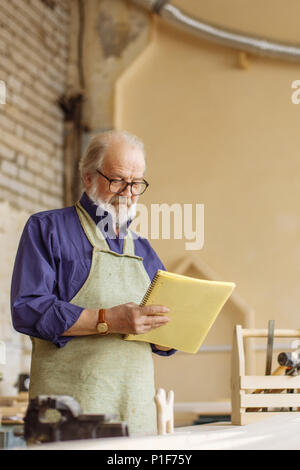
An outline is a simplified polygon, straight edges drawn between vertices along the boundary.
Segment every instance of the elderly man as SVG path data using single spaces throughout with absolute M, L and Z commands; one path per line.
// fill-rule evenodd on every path
M 158 305 L 139 307 L 140 303 L 150 283 L 158 269 L 165 269 L 147 240 L 134 234 L 128 228 L 134 216 L 138 197 L 147 189 L 148 183 L 144 180 L 145 160 L 143 144 L 134 136 L 126 132 L 109 131 L 97 135 L 91 141 L 80 163 L 80 170 L 85 189 L 80 200 L 74 206 L 39 213 L 30 217 L 23 231 L 14 266 L 11 294 L 12 320 L 16 330 L 30 336 L 33 344 L 31 366 L 30 397 L 45 394 L 71 395 L 78 401 L 85 413 L 114 413 L 119 420 L 127 421 L 131 433 L 156 433 L 156 412 L 154 400 L 155 389 L 152 352 L 162 355 L 171 355 L 176 351 L 147 343 L 124 341 L 124 334 L 140 334 L 166 324 L 169 320 L 167 307 Z

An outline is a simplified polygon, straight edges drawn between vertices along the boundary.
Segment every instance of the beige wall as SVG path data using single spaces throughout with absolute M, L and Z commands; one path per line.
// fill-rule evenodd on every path
M 147 177 L 151 184 L 150 189 L 141 202 L 150 203 L 203 203 L 205 207 L 205 241 L 203 249 L 195 254 L 203 260 L 225 280 L 236 281 L 238 294 L 256 311 L 255 322 L 256 327 L 266 328 L 268 319 L 274 319 L 278 328 L 299 328 L 300 281 L 300 163 L 299 159 L 300 135 L 299 129 L 300 107 L 291 103 L 292 81 L 300 78 L 300 64 L 249 56 L 249 67 L 246 71 L 238 66 L 238 52 L 197 39 L 178 31 L 156 18 L 148 47 L 118 81 L 116 91 L 115 124 L 117 128 L 125 128 L 139 135 L 145 142 L 148 153 L 148 166 Z M 255 34 L 268 36 L 280 40 L 300 42 L 298 22 L 300 6 L 297 0 L 292 0 L 287 8 L 285 1 L 213 0 L 176 0 L 175 4 L 206 20 Z M 194 357 L 182 355 L 166 360 L 156 359 L 158 380 L 166 386 L 174 386 L 177 399 L 192 401 L 229 396 L 229 353 L 207 358 L 204 353 Z M 172 269 L 186 253 L 183 240 L 152 240 L 153 245 L 168 269 Z M 215 344 L 231 342 L 231 334 L 218 329 L 207 340 Z M 264 355 L 260 355 L 259 369 L 264 370 Z M 229 315 L 230 331 L 237 318 Z M 207 363 L 212 372 L 206 381 Z

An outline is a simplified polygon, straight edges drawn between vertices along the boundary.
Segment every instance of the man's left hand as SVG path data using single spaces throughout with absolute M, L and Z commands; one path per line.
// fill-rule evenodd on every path
M 172 349 L 172 348 L 162 346 L 154 344 L 156 345 L 154 345 L 158 350 L 167 351 L 168 351 Z

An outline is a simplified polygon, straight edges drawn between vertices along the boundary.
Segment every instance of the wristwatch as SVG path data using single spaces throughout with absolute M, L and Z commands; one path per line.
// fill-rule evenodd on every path
M 104 335 L 108 334 L 108 325 L 105 321 L 105 309 L 100 309 L 99 312 L 99 321 L 97 325 L 97 330 L 99 334 Z

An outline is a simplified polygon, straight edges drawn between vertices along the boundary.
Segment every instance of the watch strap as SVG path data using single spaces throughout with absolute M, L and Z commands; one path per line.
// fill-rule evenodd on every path
M 108 334 L 108 325 L 105 320 L 105 309 L 100 309 L 98 312 L 98 320 L 97 329 L 99 333 L 99 334 L 104 335 Z
M 99 323 L 104 323 L 105 321 L 105 309 L 100 309 L 98 313 L 98 319 Z

